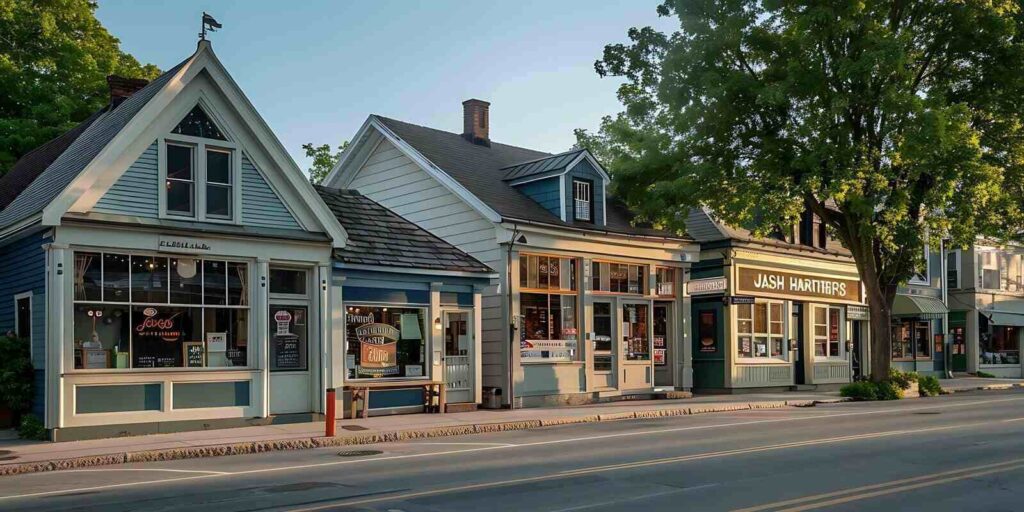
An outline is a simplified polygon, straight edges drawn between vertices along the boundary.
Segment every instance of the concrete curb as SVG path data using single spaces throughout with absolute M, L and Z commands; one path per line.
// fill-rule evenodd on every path
M 256 441 L 228 444 L 154 450 L 145 450 L 25 463 L 15 463 L 0 465 L 0 476 L 56 471 L 89 467 L 140 462 L 150 462 L 263 453 L 276 451 L 297 450 L 386 443 L 420 439 L 531 429 L 554 426 L 637 419 L 646 419 L 760 409 L 777 409 L 787 407 L 804 407 L 850 401 L 845 398 L 814 400 L 793 400 L 701 405 L 666 409 L 648 410 L 569 417 L 449 426 L 414 430 L 383 431 L 329 438 L 325 437 L 312 437 L 282 440 Z
M 943 388 L 943 394 L 953 394 L 962 392 L 977 391 L 1004 390 L 1022 388 L 1024 388 L 1024 383 L 1005 383 L 1003 384 L 992 384 L 982 385 L 952 389 Z

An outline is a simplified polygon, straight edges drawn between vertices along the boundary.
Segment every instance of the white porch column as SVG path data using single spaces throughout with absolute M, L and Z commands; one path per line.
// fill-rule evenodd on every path
M 343 387 L 346 373 L 345 362 L 347 353 L 346 349 L 345 312 L 343 297 L 343 288 L 344 276 L 332 276 L 329 282 L 331 283 L 330 289 L 331 301 L 330 311 L 331 351 L 331 357 L 328 368 L 330 378 L 326 387 L 339 389 Z M 342 398 L 339 393 L 338 400 Z
M 482 293 L 485 286 L 473 285 L 473 310 L 472 314 L 473 336 L 474 341 L 472 350 L 473 356 L 474 388 L 473 390 L 474 402 L 478 404 L 482 403 L 482 326 L 483 322 L 482 315 Z
M 677 351 L 683 361 L 678 365 L 680 372 L 676 381 L 678 385 L 685 389 L 693 389 L 693 360 L 691 336 L 692 301 L 686 290 L 686 283 L 690 271 L 687 267 L 679 272 L 681 276 L 677 283 L 679 290 L 678 294 L 680 307 L 677 322 L 680 332 L 676 337 L 680 342 L 681 346 Z
M 47 429 L 62 428 L 66 424 L 65 415 L 74 414 L 64 406 L 73 402 L 64 393 L 63 376 L 67 371 L 73 359 L 71 342 L 70 317 L 73 313 L 74 266 L 72 252 L 67 245 L 51 243 L 43 246 L 46 256 L 46 319 L 45 342 L 46 346 L 45 391 L 46 402 L 44 424 Z
M 320 406 L 319 412 L 326 412 L 326 390 L 332 381 L 331 370 L 333 366 L 333 358 L 335 353 L 333 349 L 331 321 L 332 317 L 331 268 L 327 263 L 317 266 L 317 288 L 319 337 L 320 358 L 316 380 L 319 384 L 317 392 L 317 399 Z
M 270 413 L 269 341 L 269 305 L 268 301 L 269 287 L 269 259 L 259 258 L 256 264 L 256 281 L 258 285 L 255 289 L 255 295 L 253 317 L 256 323 L 256 330 L 257 336 L 256 365 L 259 370 L 260 380 L 259 387 L 261 391 L 259 399 L 261 407 L 261 417 L 269 417 Z
M 441 318 L 441 306 L 440 291 L 443 284 L 439 282 L 432 282 L 430 285 L 430 299 L 429 316 L 426 327 L 429 332 L 429 349 L 432 367 L 432 381 L 437 382 L 444 382 L 444 366 L 442 354 L 444 345 L 443 334 L 443 326 L 437 329 L 435 320 Z

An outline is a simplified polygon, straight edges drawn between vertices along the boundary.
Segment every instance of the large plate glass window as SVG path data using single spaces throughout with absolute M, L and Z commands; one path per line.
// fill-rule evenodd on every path
M 578 330 L 576 286 L 577 277 L 577 260 L 573 258 L 527 254 L 521 254 L 520 259 L 520 313 L 522 317 L 521 327 L 518 331 L 522 362 L 557 362 L 578 360 Z
M 915 358 L 930 358 L 931 350 L 930 326 L 928 321 L 903 320 L 892 328 L 892 337 L 891 341 L 892 359 L 897 360 L 911 360 Z
M 345 367 L 348 379 L 429 378 L 430 367 L 427 361 L 427 328 L 425 322 L 425 308 L 378 306 L 354 306 L 347 306 L 345 319 L 346 337 Z
M 737 355 L 742 358 L 760 358 L 765 359 L 774 358 L 785 359 L 783 331 L 784 318 L 783 311 L 783 303 L 775 301 L 759 301 L 753 304 L 739 304 L 735 306 L 737 314 Z
M 637 361 L 649 361 L 651 357 L 650 323 L 648 315 L 649 309 L 649 304 L 623 304 L 622 309 L 622 334 L 625 351 L 626 360 Z
M 248 367 L 249 313 L 249 268 L 247 263 L 211 259 L 78 251 L 75 255 L 74 276 L 74 323 L 73 328 L 74 368 L 82 369 Z
M 594 371 L 603 372 L 608 372 L 612 371 L 613 361 L 613 338 L 612 332 L 613 316 L 611 303 L 607 302 L 599 302 L 595 301 L 593 304 L 593 328 L 594 334 L 593 343 L 594 353 L 593 357 L 594 361 Z

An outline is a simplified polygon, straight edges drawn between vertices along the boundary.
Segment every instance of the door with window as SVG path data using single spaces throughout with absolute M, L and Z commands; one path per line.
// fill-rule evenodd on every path
M 612 303 L 605 301 L 595 301 L 593 305 L 593 337 L 592 342 L 594 385 L 596 389 L 615 389 L 617 383 L 615 377 L 615 356 L 613 332 L 612 328 L 614 321 Z
M 620 329 L 622 357 L 622 367 L 619 372 L 620 378 L 620 389 L 624 390 L 649 388 L 653 386 L 652 363 L 653 356 L 652 351 L 651 306 L 646 302 L 626 302 L 621 305 L 620 310 L 621 325 Z
M 313 411 L 312 380 L 310 370 L 310 355 L 309 338 L 315 327 L 310 320 L 309 277 L 307 271 L 302 269 L 270 268 L 269 331 L 270 413 L 275 414 L 303 413 Z
M 444 366 L 447 401 L 454 403 L 475 402 L 474 363 L 474 342 L 473 335 L 474 329 L 471 323 L 471 314 L 467 311 L 446 311 L 444 315 Z
M 653 337 L 652 342 L 653 348 L 654 382 L 655 387 L 674 387 L 674 374 L 673 351 L 674 347 L 673 306 L 672 302 L 655 302 L 653 309 Z

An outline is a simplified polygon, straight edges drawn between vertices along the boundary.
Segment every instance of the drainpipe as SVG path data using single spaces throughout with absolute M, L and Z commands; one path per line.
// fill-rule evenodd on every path
M 510 410 L 515 410 L 514 375 L 514 354 L 517 347 L 516 339 L 517 323 L 516 319 L 513 315 L 513 307 L 512 280 L 511 276 L 512 264 L 511 256 L 516 242 L 527 243 L 526 237 L 522 235 L 516 223 L 514 227 L 507 251 L 506 278 L 507 309 L 509 317 L 509 331 L 508 376 L 509 406 Z
M 953 375 L 951 365 L 951 360 L 950 347 L 951 349 L 948 315 L 949 304 L 948 297 L 948 277 L 947 258 L 945 248 L 945 239 L 940 239 L 940 285 L 942 301 L 946 311 L 942 316 L 942 320 L 944 357 L 944 372 L 947 378 L 952 379 Z

